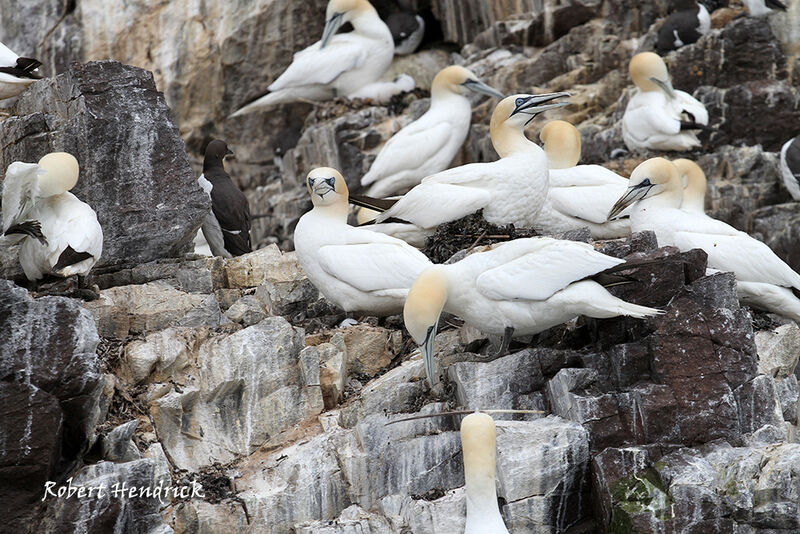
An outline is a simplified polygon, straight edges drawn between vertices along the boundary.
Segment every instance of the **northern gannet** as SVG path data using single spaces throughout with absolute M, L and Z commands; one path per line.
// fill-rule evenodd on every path
M 0 43 L 0 100 L 10 98 L 19 95 L 31 84 L 42 77 L 38 72 L 38 67 L 42 64 L 38 60 L 30 58 L 20 57 L 2 43 Z
M 786 142 L 782 147 L 780 154 L 780 168 L 784 184 L 794 200 L 800 201 L 800 134 L 798 136 Z
M 87 274 L 102 255 L 103 232 L 93 209 L 70 192 L 77 182 L 80 166 L 73 155 L 62 152 L 46 154 L 37 164 L 14 162 L 8 167 L 3 184 L 3 223 L 4 233 L 16 225 L 36 220 L 40 226 L 41 238 L 29 232 L 22 239 L 19 254 L 20 263 L 27 278 L 32 281 L 41 279 L 46 275 L 65 277 Z
M 757 17 L 771 13 L 775 10 L 783 11 L 787 10 L 786 6 L 778 0 L 742 0 L 750 16 Z
M 376 82 L 354 92 L 348 96 L 353 99 L 359 98 L 372 100 L 377 103 L 388 103 L 391 99 L 395 95 L 414 90 L 415 86 L 415 80 L 410 76 L 406 74 L 401 74 L 390 82 Z
M 405 190 L 418 184 L 425 177 L 439 172 L 447 168 L 468 135 L 472 113 L 471 105 L 466 95 L 472 91 L 503 99 L 502 93 L 484 84 L 468 69 L 458 66 L 450 66 L 441 70 L 432 81 L 430 107 L 426 113 L 400 130 L 385 144 L 372 164 L 370 170 L 361 179 L 362 186 L 370 186 L 367 195 L 382 197 Z
M 680 173 L 672 163 L 662 158 L 653 158 L 642 163 L 632 173 L 628 190 L 611 211 L 612 216 L 631 205 L 631 228 L 633 232 L 648 230 L 655 231 L 660 246 L 671 245 L 682 251 L 700 248 L 708 254 L 708 269 L 735 273 L 740 300 L 744 303 L 789 317 L 800 322 L 800 300 L 793 293 L 793 289 L 800 290 L 800 274 L 796 273 L 766 245 L 747 234 L 704 214 L 681 209 L 683 190 Z
M 468 415 L 462 420 L 460 431 L 464 464 L 466 503 L 467 512 L 465 534 L 509 534 L 504 524 L 499 508 L 496 492 L 496 428 L 492 416 L 477 412 Z
M 546 233 L 556 233 L 588 226 L 594 238 L 607 239 L 630 235 L 630 226 L 627 218 L 606 222 L 607 214 L 613 204 L 627 188 L 628 180 L 599 165 L 577 165 L 580 158 L 581 140 L 579 131 L 570 123 L 558 120 L 548 122 L 541 131 L 539 137 L 543 143 L 549 166 L 549 181 L 550 185 L 546 201 L 537 219 L 536 228 Z
M 675 11 L 664 22 L 658 32 L 656 47 L 659 54 L 663 54 L 681 47 L 695 42 L 710 30 L 710 14 L 703 4 L 694 0 L 678 0 L 674 3 Z
M 248 200 L 231 179 L 224 168 L 223 160 L 225 156 L 233 154 L 223 140 L 212 140 L 205 150 L 203 172 L 198 179 L 198 183 L 211 199 L 211 210 L 206 216 L 201 229 L 213 255 L 228 258 L 248 253 L 252 251 L 250 231 L 251 224 Z
M 503 334 L 502 353 L 506 350 L 512 336 L 534 334 L 582 315 L 598 318 L 605 318 L 623 315 L 641 318 L 662 313 L 654 309 L 625 302 L 609 293 L 602 285 L 588 278 L 626 262 L 603 254 L 586 243 L 538 237 L 518 239 L 493 245 L 480 252 L 475 252 L 452 264 L 434 265 L 423 271 L 410 288 L 403 312 L 406 328 L 421 350 L 429 382 L 434 383 L 434 341 L 440 314 L 444 311 L 461 317 L 465 322 L 486 333 Z
M 326 23 L 321 40 L 294 55 L 293 61 L 280 77 L 269 86 L 269 93 L 235 112 L 232 117 L 262 108 L 299 99 L 326 100 L 339 96 L 347 96 L 377 81 L 388 69 L 394 55 L 394 44 L 391 32 L 368 0 L 329 0 L 326 12 Z M 337 30 L 347 21 L 353 25 L 353 32 L 336 34 Z
M 704 172 L 696 163 L 690 160 L 682 158 L 671 161 L 678 170 L 683 186 L 683 197 L 680 207 L 684 210 L 697 213 L 705 213 L 705 197 L 707 186 L 707 180 Z
M 390 14 L 386 19 L 386 23 L 392 34 L 394 43 L 394 53 L 397 55 L 407 55 L 413 53 L 419 46 L 424 36 L 425 30 L 425 22 L 422 17 L 413 13 L 405 11 L 401 11 Z
M 629 73 L 637 88 L 627 105 L 622 121 L 622 133 L 624 141 L 629 150 L 636 151 L 648 150 L 683 151 L 701 145 L 693 130 L 703 129 L 708 123 L 708 114 L 703 104 L 687 93 L 673 89 L 666 66 L 661 57 L 652 52 L 644 52 L 634 56 L 629 63 Z
M 301 217 L 295 229 L 294 240 L 298 260 L 310 280 L 325 297 L 348 312 L 361 312 L 372 315 L 390 315 L 400 313 L 409 288 L 419 274 L 432 264 L 424 254 L 401 240 L 379 233 L 347 225 L 348 203 L 348 191 L 344 178 L 335 168 L 315 168 L 308 174 L 306 183 L 314 208 Z

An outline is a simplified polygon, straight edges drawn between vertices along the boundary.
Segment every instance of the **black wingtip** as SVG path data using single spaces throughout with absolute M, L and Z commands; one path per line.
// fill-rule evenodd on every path
M 36 239 L 44 245 L 47 245 L 47 240 L 42 233 L 39 221 L 32 220 L 34 221 L 28 221 L 11 226 L 5 231 L 4 235 L 25 235 Z
M 397 199 L 382 199 L 359 195 L 349 194 L 349 202 L 354 205 L 380 212 L 384 212 L 393 206 L 397 201 Z

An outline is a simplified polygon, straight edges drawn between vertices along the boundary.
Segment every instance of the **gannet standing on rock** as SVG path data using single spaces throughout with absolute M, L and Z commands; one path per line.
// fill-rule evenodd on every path
M 664 22 L 659 30 L 656 46 L 657 51 L 661 54 L 677 49 L 685 45 L 695 43 L 699 38 L 710 30 L 710 14 L 703 4 L 694 0 L 676 0 L 674 4 L 675 10 Z
M 211 199 L 211 211 L 207 214 L 201 229 L 213 255 L 228 258 L 248 253 L 252 251 L 250 231 L 251 224 L 248 200 L 231 179 L 224 168 L 223 160 L 225 156 L 233 154 L 223 140 L 211 140 L 205 151 L 203 173 L 198 179 L 198 183 Z
M 464 464 L 465 486 L 467 512 L 465 534 L 509 534 L 504 524 L 498 505 L 495 477 L 496 469 L 496 429 L 494 421 L 489 415 L 477 412 L 468 415 L 462 420 L 460 431 Z
M 404 309 L 405 326 L 414 340 L 420 345 L 429 382 L 434 383 L 433 361 L 435 335 L 440 314 L 444 311 L 461 317 L 465 322 L 486 333 L 504 334 L 501 352 L 506 351 L 512 336 L 534 334 L 582 315 L 598 318 L 605 318 L 623 315 L 641 318 L 662 313 L 654 309 L 629 303 L 614 296 L 589 277 L 626 263 L 620 259 L 604 255 L 585 243 L 544 238 L 519 239 L 494 245 L 481 252 L 474 252 L 456 263 L 432 266 L 421 273 L 409 290 Z
M 536 228 L 547 233 L 557 233 L 588 226 L 593 238 L 608 239 L 630 235 L 630 225 L 628 219 L 620 219 L 606 222 L 606 217 L 611 207 L 627 188 L 628 180 L 599 165 L 577 165 L 580 158 L 581 140 L 579 131 L 570 123 L 559 120 L 548 122 L 541 131 L 539 137 L 543 143 L 549 166 L 549 178 L 550 186 L 546 201 L 537 219 Z
M 800 201 L 800 134 L 798 136 L 786 142 L 782 147 L 780 154 L 780 168 L 784 184 L 794 200 Z
M 783 3 L 778 0 L 742 0 L 750 16 L 757 17 L 770 14 L 775 10 L 786 11 L 787 7 Z
M 800 274 L 796 273 L 766 245 L 745 233 L 704 214 L 681 209 L 683 190 L 680 173 L 672 163 L 662 158 L 653 158 L 639 165 L 631 175 L 629 191 L 614 205 L 610 217 L 631 205 L 631 228 L 633 232 L 648 230 L 654 231 L 660 246 L 671 245 L 683 251 L 699 248 L 707 252 L 709 269 L 735 273 L 740 300 L 746 304 L 783 315 L 800 322 L 800 301 L 791 290 L 800 290 Z
M 425 177 L 439 172 L 447 168 L 468 135 L 472 113 L 471 105 L 466 95 L 471 91 L 503 99 L 502 93 L 484 84 L 468 69 L 458 66 L 449 66 L 440 71 L 432 81 L 430 107 L 426 113 L 397 132 L 383 147 L 367 173 L 361 179 L 362 186 L 370 186 L 367 195 L 383 197 L 405 190 L 416 185 Z
M 323 167 L 312 170 L 307 177 L 307 186 L 314 208 L 299 219 L 294 235 L 296 254 L 301 266 L 311 281 L 325 297 L 346 311 L 382 316 L 401 313 L 409 288 L 419 274 L 431 264 L 425 255 L 401 240 L 376 232 L 347 225 L 348 203 L 348 191 L 344 178 L 336 169 Z
M 622 121 L 622 133 L 625 144 L 632 151 L 654 150 L 673 151 L 683 151 L 701 145 L 693 130 L 703 129 L 708 123 L 708 114 L 703 104 L 687 93 L 673 89 L 665 63 L 656 53 L 644 52 L 634 56 L 629 63 L 629 73 L 637 88 L 627 105 Z
M 394 44 L 391 32 L 368 0 L 329 0 L 326 12 L 326 23 L 321 40 L 294 55 L 293 61 L 280 77 L 269 86 L 269 93 L 235 112 L 232 117 L 262 108 L 299 99 L 326 100 L 339 96 L 347 96 L 377 81 L 388 69 L 394 55 Z M 352 32 L 337 34 L 337 30 L 346 22 L 350 22 L 354 28 Z
M 2 43 L 0 43 L 0 100 L 10 98 L 21 94 L 30 84 L 43 77 L 36 71 L 41 64 L 38 60 L 30 58 L 20 57 Z

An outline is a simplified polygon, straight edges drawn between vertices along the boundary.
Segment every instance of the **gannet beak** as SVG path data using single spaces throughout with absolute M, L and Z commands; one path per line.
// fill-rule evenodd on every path
M 435 349 L 434 344 L 436 333 L 438 326 L 438 321 L 437 323 L 429 327 L 424 342 L 419 346 L 422 354 L 426 372 L 427 379 L 431 388 L 434 387 L 435 382 L 434 369 L 434 361 L 433 361 Z
M 502 99 L 506 96 L 501 93 L 501 92 L 482 82 L 476 79 L 468 79 L 461 84 L 468 89 L 474 92 L 483 94 L 497 98 Z
M 624 195 L 617 201 L 611 209 L 607 218 L 609 221 L 616 217 L 629 206 L 642 199 L 645 198 L 653 186 L 648 179 L 648 181 L 637 184 L 628 188 Z
M 343 23 L 343 17 L 344 13 L 335 13 L 326 23 L 321 40 L 320 49 L 324 48 L 328 43 L 332 36 L 336 33 Z
M 523 113 L 531 115 L 530 119 L 526 123 L 531 122 L 535 116 L 547 110 L 566 106 L 570 102 L 551 102 L 558 98 L 572 96 L 568 93 L 562 92 L 557 93 L 550 93 L 538 95 L 534 95 L 526 98 L 523 102 L 517 105 L 511 115 L 512 116 L 518 113 Z
M 670 81 L 669 80 L 665 81 L 659 79 L 655 77 L 651 77 L 650 80 L 658 86 L 669 98 L 674 99 L 676 95 Z

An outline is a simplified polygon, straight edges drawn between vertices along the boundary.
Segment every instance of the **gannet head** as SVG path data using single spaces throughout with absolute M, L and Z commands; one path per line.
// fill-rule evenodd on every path
M 469 493 L 471 488 L 491 488 L 491 492 L 495 494 L 496 450 L 496 426 L 491 416 L 483 413 L 476 412 L 466 416 L 462 421 L 460 429 L 466 486 Z
M 433 367 L 434 343 L 439 318 L 447 298 L 446 274 L 442 266 L 433 266 L 422 272 L 411 286 L 406 299 L 403 312 L 405 325 L 409 333 L 420 348 L 425 365 L 427 378 L 431 387 L 435 384 Z
M 681 179 L 677 168 L 669 161 L 660 157 L 648 159 L 636 167 L 630 177 L 629 186 L 625 193 L 614 205 L 609 213 L 608 220 L 610 220 L 618 215 L 627 207 L 646 198 L 653 197 L 667 191 L 681 191 Z
M 490 133 L 493 146 L 501 157 L 505 157 L 519 151 L 528 150 L 532 147 L 539 148 L 524 137 L 524 128 L 538 114 L 549 109 L 557 108 L 569 104 L 565 102 L 551 102 L 557 98 L 570 96 L 563 92 L 538 95 L 520 94 L 509 96 L 498 103 L 493 112 L 490 123 Z
M 369 11 L 375 11 L 372 5 L 366 0 L 329 0 L 326 11 L 326 23 L 321 40 L 320 48 L 324 48 L 332 37 L 344 23 L 350 22 L 359 15 Z
M 581 139 L 579 131 L 573 125 L 568 122 L 560 120 L 555 120 L 547 123 L 542 129 L 539 135 L 540 139 L 544 145 L 544 150 L 547 155 L 550 169 L 557 169 L 570 168 L 576 166 L 580 158 L 581 148 Z
M 440 70 L 434 78 L 431 88 L 431 92 L 432 96 L 448 93 L 460 95 L 464 95 L 471 91 L 499 98 L 503 98 L 503 94 L 495 89 L 482 82 L 469 70 L 460 66 L 453 65 Z
M 38 164 L 42 171 L 39 177 L 39 196 L 46 197 L 61 194 L 70 190 L 76 185 L 79 174 L 79 165 L 77 159 L 71 154 L 64 152 L 55 152 L 46 155 L 39 160 Z
M 644 52 L 635 55 L 631 60 L 629 64 L 629 71 L 631 78 L 636 86 L 642 91 L 646 92 L 655 91 L 662 91 L 672 98 L 674 94 L 666 64 L 660 56 L 652 52 Z
M 207 145 L 204 156 L 204 169 L 211 165 L 217 165 L 222 166 L 223 159 L 227 156 L 232 156 L 233 152 L 228 147 L 225 141 L 216 139 L 214 139 Z
M 684 158 L 672 160 L 673 165 L 677 168 L 682 182 L 683 189 L 684 204 L 689 203 L 693 206 L 703 208 L 707 184 L 707 179 L 702 169 L 694 162 Z
M 314 206 L 327 206 L 335 204 L 343 204 L 346 208 L 348 200 L 349 192 L 344 177 L 335 169 L 327 167 L 320 167 L 312 170 L 307 174 L 306 184 Z

